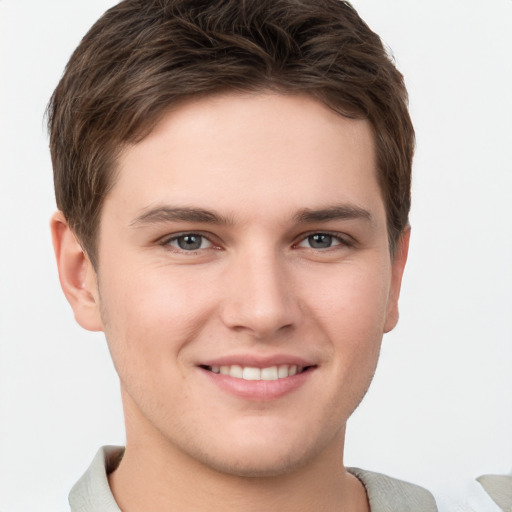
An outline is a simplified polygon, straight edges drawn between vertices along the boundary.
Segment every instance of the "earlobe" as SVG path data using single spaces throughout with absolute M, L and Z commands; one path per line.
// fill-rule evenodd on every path
M 53 243 L 61 286 L 64 293 L 73 310 L 76 321 L 85 329 L 93 331 L 101 331 L 102 329 L 96 273 L 86 253 L 82 248 L 75 235 L 69 226 L 62 212 L 58 211 L 52 217 L 50 223 Z
M 398 304 L 403 274 L 408 254 L 410 235 L 411 230 L 409 225 L 403 232 L 398 240 L 396 250 L 392 262 L 392 270 L 391 283 L 386 315 L 386 320 L 384 328 L 384 334 L 390 331 L 395 327 L 398 322 L 399 316 L 399 311 Z

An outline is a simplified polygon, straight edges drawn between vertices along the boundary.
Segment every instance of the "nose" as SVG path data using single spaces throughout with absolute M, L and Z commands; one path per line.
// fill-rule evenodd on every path
M 245 255 L 240 254 L 232 264 L 227 280 L 221 316 L 224 324 L 231 329 L 246 332 L 257 339 L 269 339 L 296 327 L 301 317 L 299 302 L 291 273 L 284 260 L 271 251 L 259 251 L 258 254 Z

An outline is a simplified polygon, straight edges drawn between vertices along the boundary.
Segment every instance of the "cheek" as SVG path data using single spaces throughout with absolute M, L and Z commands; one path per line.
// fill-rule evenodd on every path
M 385 262 L 377 262 L 373 265 L 354 265 L 336 269 L 325 282 L 328 286 L 311 288 L 309 295 L 309 305 L 315 316 L 332 334 L 334 338 L 357 344 L 368 342 L 372 343 L 374 339 L 382 337 L 386 314 L 390 282 L 390 270 Z
M 138 376 L 146 373 L 156 375 L 159 369 L 164 369 L 173 361 L 179 363 L 180 350 L 203 328 L 213 306 L 207 289 L 195 286 L 186 280 L 175 277 L 166 278 L 163 272 L 147 272 L 127 273 L 130 277 L 122 280 L 117 277 L 100 281 L 100 302 L 105 333 L 116 368 L 121 378 L 134 373 Z M 116 273 L 104 274 L 115 277 Z
M 330 282 L 330 286 L 321 293 L 318 289 L 311 303 L 314 308 L 314 317 L 330 341 L 331 363 L 336 374 L 340 376 L 337 383 L 342 393 L 349 392 L 357 403 L 364 395 L 374 373 L 378 358 L 385 324 L 389 283 L 385 276 L 388 275 L 385 264 L 381 265 L 377 263 L 373 268 L 366 266 L 360 269 L 353 267 L 345 272 L 341 271 Z

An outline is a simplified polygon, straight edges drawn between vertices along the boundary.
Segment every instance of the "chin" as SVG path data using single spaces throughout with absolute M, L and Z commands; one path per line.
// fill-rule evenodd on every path
M 308 446 L 307 442 L 295 443 L 285 441 L 291 437 L 281 436 L 272 438 L 261 436 L 258 440 L 257 436 L 248 435 L 246 439 L 238 440 L 231 439 L 215 448 L 212 444 L 201 453 L 190 454 L 198 461 L 208 467 L 222 473 L 240 477 L 255 478 L 260 478 L 281 476 L 293 473 L 309 463 L 321 453 L 323 446 Z
M 206 465 L 218 472 L 234 476 L 248 478 L 261 478 L 282 476 L 292 473 L 308 463 L 309 457 L 305 461 L 302 457 L 281 456 L 275 457 L 262 457 L 260 452 L 256 455 L 246 453 L 244 454 L 237 454 L 236 457 L 226 457 L 225 454 L 221 457 L 215 457 L 210 453 L 204 456 L 202 462 Z

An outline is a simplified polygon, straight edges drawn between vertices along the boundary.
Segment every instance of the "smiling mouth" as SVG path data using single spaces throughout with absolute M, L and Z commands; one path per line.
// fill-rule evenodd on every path
M 216 374 L 224 375 L 239 379 L 254 381 L 273 381 L 288 378 L 305 372 L 315 367 L 312 366 L 284 365 L 279 365 L 262 368 L 238 365 L 220 366 L 208 366 L 202 365 L 201 368 Z

